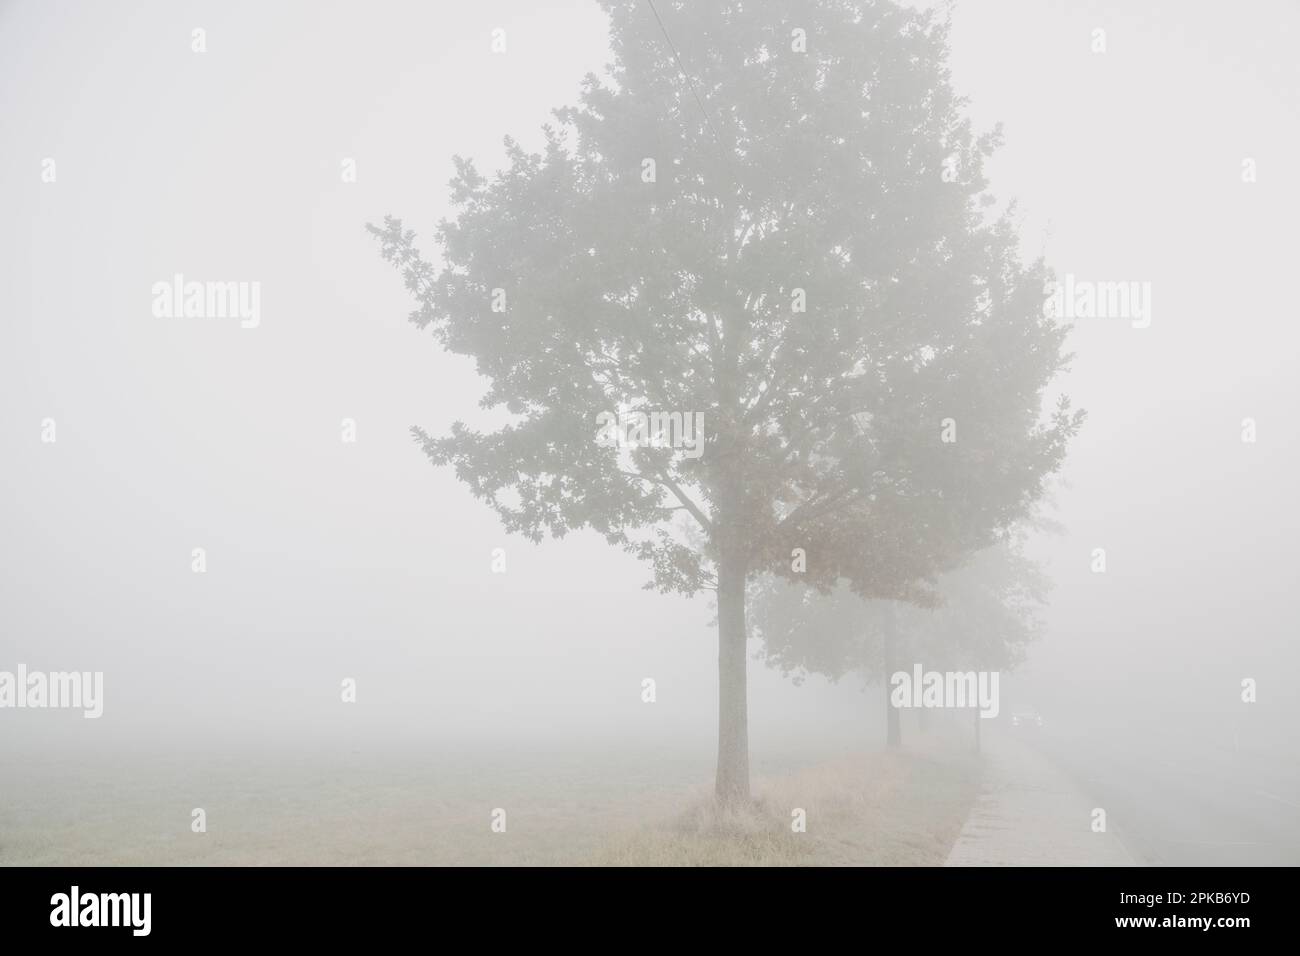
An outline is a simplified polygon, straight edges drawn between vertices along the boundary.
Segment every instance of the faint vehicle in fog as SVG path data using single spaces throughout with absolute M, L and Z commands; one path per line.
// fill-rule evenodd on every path
M 1029 707 L 1023 707 L 1012 711 L 1010 718 L 1010 724 L 1013 730 L 1026 733 L 1038 731 L 1043 725 L 1043 719 L 1036 709 Z

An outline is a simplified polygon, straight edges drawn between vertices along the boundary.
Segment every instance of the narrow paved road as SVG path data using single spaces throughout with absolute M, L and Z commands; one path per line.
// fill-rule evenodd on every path
M 1108 812 L 1114 828 L 1138 862 L 1148 865 L 1300 865 L 1300 763 L 1282 746 L 1237 749 L 1230 742 L 1208 743 L 1203 735 L 1110 734 L 1086 730 L 1045 733 L 1037 746 Z
M 984 750 L 986 766 L 982 791 L 946 862 L 946 866 L 1129 866 L 1135 862 L 1113 831 L 1095 832 L 1092 825 L 1094 805 L 1067 775 L 1029 743 L 1004 733 L 990 732 L 985 735 Z

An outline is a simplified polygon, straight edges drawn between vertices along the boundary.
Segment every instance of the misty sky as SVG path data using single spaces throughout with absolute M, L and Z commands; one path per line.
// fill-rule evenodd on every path
M 581 76 L 608 61 L 604 19 L 593 2 L 0 4 L 0 308 L 0 482 L 0 666 L 105 671 L 105 717 L 95 723 L 66 712 L 8 714 L 27 739 L 161 738 L 172 734 L 526 736 L 697 734 L 702 751 L 714 747 L 717 653 L 709 603 L 643 592 L 649 569 L 589 532 L 537 547 L 510 537 L 448 470 L 434 470 L 407 433 L 416 424 L 440 434 L 453 420 L 481 421 L 482 383 L 467 360 L 447 355 L 405 320 L 413 305 L 363 226 L 391 212 L 428 238 L 447 205 L 453 153 L 496 169 L 507 133 L 534 147 L 552 108 L 575 102 Z M 1082 319 L 1071 338 L 1074 371 L 1057 384 L 1090 414 L 1053 496 L 1064 534 L 1034 543 L 1056 580 L 1047 633 L 1026 671 L 1041 708 L 1127 703 L 1155 716 L 1226 712 L 1243 676 L 1261 679 L 1261 701 L 1286 697 L 1300 660 L 1294 640 L 1296 419 L 1300 341 L 1291 289 L 1300 162 L 1300 9 L 1293 3 L 966 1 L 954 10 L 952 76 L 980 128 L 1004 122 L 1006 144 L 989 166 L 996 195 L 1018 201 L 1026 256 L 1043 253 L 1061 275 L 1152 283 L 1152 326 Z M 753 741 L 841 732 L 869 710 L 854 681 L 831 692 L 818 680 L 798 689 L 755 663 L 750 670 Z M 150 287 L 178 272 L 199 280 L 261 281 L 261 325 L 153 317 Z M 341 678 L 358 679 L 358 707 L 338 706 Z M 658 680 L 658 705 L 640 704 L 640 679 Z M 208 573 L 191 573 L 192 548 L 207 549 Z M 340 442 L 340 419 L 357 420 L 357 443 Z M 1107 549 L 1107 574 L 1089 571 L 1094 547 Z M 507 548 L 508 573 L 490 573 L 495 547 Z M 207 53 L 191 52 L 192 28 L 207 29 Z M 340 182 L 342 159 L 356 159 L 358 182 Z M 1244 417 L 1257 419 L 1258 442 L 1240 441 Z M 45 417 L 57 421 L 58 443 L 39 441 Z M 489 51 L 495 27 L 507 30 L 508 52 Z M 1091 53 L 1093 28 L 1106 29 L 1107 53 Z M 1245 157 L 1257 160 L 1258 183 L 1241 182 Z M 44 158 L 56 159 L 57 183 L 40 182 Z

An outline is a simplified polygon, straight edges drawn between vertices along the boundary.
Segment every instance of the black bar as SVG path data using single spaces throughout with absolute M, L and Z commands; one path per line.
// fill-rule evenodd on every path
M 427 946 L 455 945 L 458 938 L 489 944 L 520 932 L 537 943 L 581 936 L 585 941 L 620 946 L 650 934 L 667 946 L 687 945 L 698 925 L 702 934 L 770 942 L 783 938 L 810 944 L 849 932 L 871 934 L 876 927 L 924 933 L 919 948 L 947 940 L 984 949 L 1006 944 L 1107 940 L 1181 946 L 1198 938 L 1220 945 L 1290 934 L 1292 870 L 1258 868 L 1062 869 L 818 869 L 709 871 L 693 870 L 347 868 L 17 868 L 0 871 L 4 940 L 59 944 L 75 933 L 79 945 L 142 940 L 204 944 L 288 941 L 323 944 L 400 942 L 416 932 Z M 69 899 L 75 885 L 81 904 L 99 910 L 99 894 L 149 894 L 148 935 L 141 934 L 143 905 L 128 911 L 119 896 L 109 903 L 122 913 L 119 926 L 52 926 L 59 893 Z M 1249 925 L 1199 927 L 1173 921 L 1209 919 L 1246 919 Z M 1154 919 L 1154 925 L 1116 925 L 1119 919 Z

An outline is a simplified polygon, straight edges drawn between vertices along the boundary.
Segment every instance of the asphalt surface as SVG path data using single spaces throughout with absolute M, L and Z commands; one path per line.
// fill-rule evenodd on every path
M 1257 866 L 1300 865 L 1300 763 L 1293 746 L 1280 739 L 1273 745 L 1243 749 L 1231 740 L 1207 741 L 1202 734 L 1077 727 L 1044 729 L 1019 736 L 1066 773 L 1089 800 L 1106 809 L 1109 825 L 1138 864 L 1161 866 L 1220 865 Z

